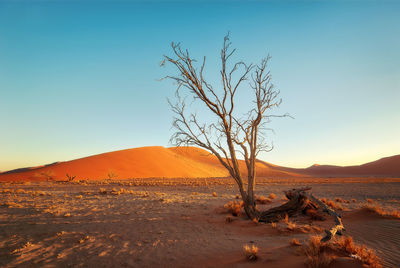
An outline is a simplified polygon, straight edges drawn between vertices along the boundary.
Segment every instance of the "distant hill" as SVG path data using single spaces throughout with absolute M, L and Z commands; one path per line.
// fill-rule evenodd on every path
M 228 177 L 229 175 L 227 171 L 219 162 L 217 158 L 206 151 L 202 149 L 194 147 L 180 147 L 166 148 L 159 146 L 153 147 L 145 147 L 129 149 L 105 153 L 69 161 L 63 162 L 57 162 L 49 165 L 17 169 L 1 173 L 0 176 L 0 181 L 40 181 L 45 180 L 50 177 L 56 180 L 66 180 L 66 173 L 79 179 L 98 180 L 110 178 L 115 179 L 142 178 L 194 178 L 217 177 Z M 294 176 L 298 175 L 289 172 L 271 169 L 257 163 L 257 173 L 261 176 Z M 240 160 L 243 171 L 245 166 L 244 162 Z
M 400 177 L 400 155 L 396 155 L 394 156 L 386 157 L 375 161 L 360 165 L 350 166 L 320 165 L 316 164 L 304 169 L 283 167 L 276 166 L 276 169 L 310 176 L 319 177 Z
M 69 161 L 59 162 L 37 167 L 22 168 L 0 173 L 0 181 L 42 181 L 50 177 L 56 180 L 66 180 L 66 173 L 79 179 L 92 180 L 110 179 L 149 178 L 194 178 L 217 177 L 229 177 L 228 171 L 219 163 L 217 158 L 206 151 L 195 147 L 177 147 L 167 148 L 159 146 L 128 149 L 100 154 Z M 358 166 L 345 167 L 324 165 L 316 165 L 303 169 L 299 169 L 277 166 L 257 159 L 256 166 L 256 174 L 260 177 L 283 177 L 316 176 L 324 177 L 329 176 L 349 176 L 400 177 L 400 155 L 396 155 Z M 244 177 L 247 175 L 244 161 L 238 161 Z
M 400 177 L 400 155 L 394 155 L 396 156 L 386 157 L 375 161 L 360 165 L 354 166 L 347 166 L 343 167 L 339 166 L 321 165 L 314 165 L 306 169 L 305 168 L 305 173 L 310 175 L 319 176 L 374 176 L 381 177 L 385 176 L 394 177 Z

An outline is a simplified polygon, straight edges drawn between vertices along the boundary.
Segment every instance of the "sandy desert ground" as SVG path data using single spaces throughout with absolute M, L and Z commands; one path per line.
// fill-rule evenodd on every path
M 332 219 L 328 217 L 326 221 L 312 221 L 306 216 L 280 222 L 275 225 L 251 222 L 242 215 L 235 217 L 227 213 L 223 205 L 236 200 L 236 187 L 231 179 L 140 179 L 120 182 L 96 181 L 76 183 L 42 182 L 0 183 L 0 267 L 7 267 L 293 267 L 306 267 L 302 247 L 289 244 L 294 237 L 304 246 L 311 236 L 322 235 L 323 229 L 332 226 Z M 367 205 L 381 207 L 389 211 L 400 211 L 400 179 L 392 178 L 380 179 L 362 178 L 276 178 L 272 179 L 258 179 L 257 196 L 275 194 L 269 203 L 259 206 L 262 210 L 285 202 L 283 190 L 310 185 L 315 196 L 335 201 L 336 205 L 343 207 L 342 213 L 347 235 L 353 236 L 354 241 L 373 249 L 381 259 L 384 267 L 400 267 L 400 218 L 382 216 L 361 208 Z M 363 267 L 360 261 L 343 254 L 334 260 L 331 267 Z M 258 261 L 247 261 L 242 247 L 247 244 L 258 246 Z

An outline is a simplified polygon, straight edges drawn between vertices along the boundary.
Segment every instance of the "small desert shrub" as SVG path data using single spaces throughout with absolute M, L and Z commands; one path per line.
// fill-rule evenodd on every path
M 84 197 L 82 195 L 78 195 L 77 197 L 76 195 L 76 199 L 82 199 Z
M 352 237 L 348 236 L 345 236 L 338 239 L 337 238 L 327 243 L 321 242 L 321 236 L 311 236 L 308 243 L 301 248 L 302 253 L 307 256 L 306 262 L 307 266 L 312 268 L 317 267 L 327 267 L 335 258 L 332 254 L 339 256 L 350 256 L 354 258 L 359 259 L 361 262 L 369 267 L 377 268 L 381 267 L 381 261 L 376 255 L 373 250 L 369 249 L 364 245 L 358 245 L 354 243 Z
M 243 247 L 245 255 L 247 260 L 252 261 L 253 261 L 257 260 L 258 256 L 257 255 L 258 251 L 258 247 L 254 245 L 248 246 L 250 245 L 244 245 Z
M 307 244 L 303 245 L 302 250 L 303 254 L 307 256 L 305 263 L 309 268 L 320 268 L 327 267 L 331 264 L 334 259 L 331 255 L 329 255 L 325 252 L 325 248 L 323 244 L 320 240 L 321 240 L 321 236 L 312 236 Z
M 373 203 L 374 201 L 371 199 L 369 198 L 365 200 L 369 203 Z
M 351 201 L 354 203 L 356 203 L 356 199 L 353 198 Z
M 330 207 L 335 210 L 343 210 L 343 206 L 340 204 L 336 203 L 332 200 L 329 200 L 326 204 Z
M 271 222 L 271 227 L 275 229 L 276 227 L 277 229 L 277 224 L 275 222 Z
M 290 231 L 292 231 L 296 229 L 296 223 L 289 221 L 288 220 L 286 229 Z
M 114 187 L 111 191 L 111 194 L 115 195 L 119 195 L 122 193 L 120 191 L 115 188 Z
M 68 173 L 66 174 L 67 180 L 68 182 L 72 182 L 76 177 L 76 176 L 69 175 Z
M 341 198 L 335 198 L 335 201 L 339 203 L 343 203 L 346 201 Z
M 268 197 L 268 198 L 273 199 L 275 199 L 276 198 L 276 194 L 272 193 L 270 193 Z
M 99 191 L 99 193 L 103 195 L 107 194 L 107 190 L 104 188 L 100 188 Z
M 233 216 L 237 216 L 240 215 L 241 209 L 243 206 L 243 201 L 231 201 L 229 202 L 223 206 L 223 207 L 227 213 L 231 213 Z
M 375 268 L 382 267 L 381 262 L 381 260 L 376 256 L 375 252 L 371 249 L 368 248 L 364 245 L 358 245 L 354 243 L 352 237 L 348 236 L 343 236 L 345 237 L 342 237 L 338 240 L 334 244 L 337 248 L 343 250 L 347 253 L 352 255 L 353 256 L 357 256 L 359 260 L 361 260 L 363 263 L 368 265 L 368 267 Z
M 217 193 L 215 192 L 213 192 L 212 195 L 213 197 L 217 197 Z
M 271 202 L 271 199 L 267 197 L 263 196 L 256 196 L 256 203 L 261 204 L 266 204 Z
M 289 222 L 289 218 L 288 214 L 285 214 L 285 217 L 281 220 L 285 223 L 288 223 Z
M 295 238 L 294 238 L 290 241 L 290 245 L 295 246 L 299 246 L 302 244 Z
M 310 268 L 322 268 L 329 267 L 334 260 L 335 258 L 331 255 L 328 254 L 324 252 L 320 254 L 312 256 L 307 256 L 307 258 L 305 264 Z

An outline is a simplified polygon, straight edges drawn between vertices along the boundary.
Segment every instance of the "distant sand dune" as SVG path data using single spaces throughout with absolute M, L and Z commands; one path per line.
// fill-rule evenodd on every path
M 128 149 L 100 154 L 64 162 L 57 162 L 47 165 L 36 167 L 22 168 L 6 172 L 0 173 L 0 181 L 37 181 L 46 180 L 46 174 L 57 180 L 66 180 L 66 173 L 79 179 L 98 180 L 110 178 L 115 179 L 142 178 L 194 178 L 217 177 L 228 177 L 229 173 L 219 162 L 217 158 L 205 150 L 194 147 L 177 147 L 167 148 L 159 146 Z M 282 167 L 261 161 L 256 161 L 256 174 L 260 177 L 287 177 L 310 176 L 385 176 L 400 177 L 400 155 L 399 155 L 358 166 L 345 167 L 329 166 L 314 166 L 304 169 L 297 169 Z M 240 160 L 239 164 L 245 178 L 246 176 L 246 167 L 244 161 Z

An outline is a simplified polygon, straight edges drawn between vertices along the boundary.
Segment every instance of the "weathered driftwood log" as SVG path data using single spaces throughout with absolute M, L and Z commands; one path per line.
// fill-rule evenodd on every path
M 310 200 L 315 203 L 318 204 L 320 209 L 324 212 L 325 212 L 334 217 L 335 225 L 329 230 L 325 230 L 326 234 L 327 235 L 320 240 L 324 242 L 331 240 L 335 235 L 335 234 L 342 235 L 342 231 L 346 231 L 342 223 L 341 216 L 328 206 L 327 205 L 316 198 L 311 194 L 306 194 L 309 199 Z
M 289 200 L 288 202 L 280 206 L 272 208 L 266 211 L 260 213 L 259 220 L 261 222 L 274 222 L 284 218 L 286 214 L 290 217 L 303 211 L 309 204 L 309 199 L 304 195 L 305 191 L 312 188 L 302 188 L 300 189 L 294 189 L 289 191 L 285 191 L 285 195 Z
M 326 234 L 327 235 L 320 240 L 326 242 L 333 238 L 336 234 L 341 235 L 345 229 L 342 223 L 341 216 L 328 206 L 315 197 L 311 194 L 307 193 L 307 191 L 311 190 L 311 187 L 306 187 L 304 188 L 294 189 L 284 192 L 289 201 L 281 206 L 275 207 L 263 212 L 260 212 L 259 221 L 262 222 L 274 222 L 284 218 L 286 214 L 290 217 L 296 214 L 304 214 L 307 209 L 315 209 L 320 212 L 324 212 L 334 217 L 335 223 L 334 227 L 329 230 L 325 230 Z

